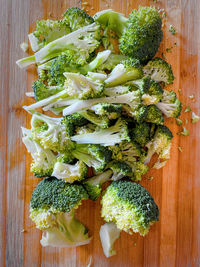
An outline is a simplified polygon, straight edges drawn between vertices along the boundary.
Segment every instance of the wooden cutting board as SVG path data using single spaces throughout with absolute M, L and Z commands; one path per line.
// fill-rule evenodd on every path
M 167 120 L 167 124 L 174 134 L 171 158 L 163 169 L 152 171 L 144 177 L 142 183 L 152 194 L 160 209 L 160 221 L 153 226 L 147 236 L 143 238 L 136 234 L 131 236 L 123 232 L 120 239 L 116 243 L 117 256 L 106 259 L 103 253 L 99 238 L 99 229 L 103 222 L 100 216 L 100 203 L 90 201 L 84 202 L 78 211 L 78 218 L 87 225 L 93 238 L 90 245 L 69 249 L 42 248 L 40 244 L 41 232 L 35 229 L 33 224 L 29 218 L 29 203 L 32 192 L 38 182 L 29 171 L 31 159 L 21 141 L 21 125 L 30 127 L 30 116 L 22 109 L 22 105 L 31 103 L 24 93 L 31 90 L 31 84 L 37 77 L 34 66 L 26 70 L 20 70 L 15 64 L 16 60 L 25 56 L 20 47 L 20 43 L 27 41 L 27 34 L 35 28 L 35 20 L 45 18 L 58 19 L 67 8 L 72 6 L 83 7 L 92 15 L 99 10 L 110 8 L 128 15 L 132 9 L 142 5 L 151 5 L 165 9 L 167 15 L 164 30 L 164 38 L 160 50 L 166 55 L 167 59 L 172 65 L 176 79 L 172 87 L 180 96 L 184 109 L 188 104 L 196 113 L 200 113 L 200 65 L 199 61 L 200 49 L 200 2 L 196 0 L 162 0 L 158 1 L 136 0 L 106 0 L 87 0 L 83 2 L 76 0 L 66 1 L 46 0 L 1 0 L 1 22 L 0 26 L 1 40 L 1 69 L 0 73 L 1 91 L 1 112 L 0 147 L 1 153 L 0 214 L 0 266 L 15 267 L 84 267 L 88 266 L 103 267 L 142 267 L 169 267 L 200 266 L 200 212 L 199 208 L 200 194 L 200 122 L 195 125 L 190 124 L 191 112 L 182 114 L 181 119 L 190 121 L 186 126 L 190 132 L 190 136 L 186 137 L 175 134 L 182 129 L 171 120 Z M 177 35 L 173 36 L 168 31 L 170 24 L 174 25 L 177 31 Z M 166 48 L 172 47 L 176 42 L 176 47 L 172 49 L 170 53 L 166 53 Z M 195 101 L 190 99 L 190 95 L 195 95 Z M 178 147 L 182 147 L 182 152 L 178 151 Z M 154 176 L 153 181 L 147 178 Z M 177 92 L 181 88 L 181 93 Z

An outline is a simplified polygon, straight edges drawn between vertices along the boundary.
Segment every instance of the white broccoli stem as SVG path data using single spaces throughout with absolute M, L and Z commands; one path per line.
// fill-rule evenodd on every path
M 83 109 L 90 109 L 90 107 L 96 104 L 100 103 L 104 103 L 123 104 L 127 104 L 132 108 L 134 108 L 134 104 L 138 104 L 133 102 L 136 101 L 137 101 L 137 97 L 134 92 L 131 92 L 129 93 L 117 96 L 100 98 L 85 100 L 81 100 L 71 105 L 63 110 L 63 116 L 65 116 L 79 111 Z
M 33 51 L 33 52 L 37 52 L 35 51 L 39 50 L 40 47 L 39 46 L 38 38 L 36 37 L 35 36 L 33 33 L 29 34 L 28 37 L 30 42 L 31 48 Z
M 114 246 L 114 242 L 120 237 L 120 229 L 117 228 L 116 224 L 111 222 L 112 223 L 107 223 L 101 226 L 99 234 L 100 234 L 100 238 L 102 246 L 104 253 L 107 258 L 112 256 L 116 254 L 116 252 L 113 247 Z
M 111 50 L 104 50 L 106 51 L 99 52 L 96 57 L 93 61 L 89 63 L 88 67 L 90 71 L 92 71 L 97 68 L 101 65 L 107 60 L 111 53 Z
M 177 107 L 178 106 L 174 103 L 166 103 L 160 102 L 155 105 L 163 112 L 166 117 L 171 117 L 172 113 L 174 112 Z
M 109 180 L 112 175 L 113 171 L 112 173 L 112 170 L 108 170 L 102 173 L 92 177 L 86 180 L 87 183 L 93 186 L 101 185 L 107 181 Z
M 76 177 L 79 178 L 81 175 L 81 167 L 79 162 L 78 162 L 74 165 L 64 163 L 60 162 L 56 162 L 54 166 L 54 167 L 53 171 L 52 176 L 56 177 L 58 179 L 65 179 L 67 183 L 68 182 L 74 182 L 75 179 L 72 179 Z
M 35 63 L 35 57 L 34 55 L 32 56 L 27 57 L 17 60 L 16 63 L 20 68 L 24 68 L 30 65 Z

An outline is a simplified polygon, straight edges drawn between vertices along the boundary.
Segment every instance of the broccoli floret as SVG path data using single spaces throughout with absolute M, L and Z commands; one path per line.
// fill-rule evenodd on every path
M 33 159 L 33 161 L 31 165 L 31 172 L 33 172 L 36 177 L 40 177 L 49 176 L 52 174 L 54 165 L 57 159 L 53 152 L 49 149 L 45 149 L 38 143 L 33 140 L 31 130 L 26 129 L 22 127 L 22 131 L 23 135 L 22 140 L 26 147 L 28 151 L 31 155 Z
M 160 159 L 169 159 L 170 157 L 171 140 L 173 137 L 172 133 L 171 132 L 166 126 L 160 125 L 159 125 L 156 130 L 155 134 L 153 138 L 150 142 L 146 144 L 146 146 L 148 149 L 147 155 L 145 161 L 146 165 L 150 160 L 154 153 L 156 153 L 158 154 Z
M 151 128 L 150 124 L 145 122 L 140 122 L 142 123 L 136 123 L 134 128 L 131 131 L 131 139 L 133 140 L 143 147 L 144 147 L 147 142 L 150 141 L 150 132 Z
M 77 7 L 72 7 L 67 9 L 63 16 L 64 16 L 64 20 L 70 27 L 72 31 L 78 30 L 80 28 L 91 24 L 94 23 L 94 19 L 89 15 L 81 9 L 80 9 Z
M 163 97 L 162 101 L 157 103 L 156 106 L 168 117 L 172 117 L 176 118 L 180 115 L 182 108 L 182 104 L 177 97 L 175 92 L 174 91 L 170 91 L 164 90 Z
M 115 125 L 110 127 L 106 129 L 102 129 L 95 131 L 95 132 L 82 135 L 76 135 L 71 137 L 71 140 L 74 141 L 79 144 L 98 144 L 106 146 L 114 145 L 114 144 L 122 142 L 124 140 L 125 140 L 129 141 L 130 139 L 129 135 L 126 121 L 119 118 Z
M 123 32 L 121 37 L 119 40 L 119 48 L 122 53 L 131 57 L 137 58 L 142 64 L 153 58 L 156 53 L 158 49 L 163 36 L 162 29 L 161 30 L 162 23 L 160 15 L 158 11 L 153 7 L 139 7 L 139 10 L 133 10 L 129 16 L 126 27 Z
M 70 97 L 82 99 L 87 99 L 91 98 L 100 97 L 102 94 L 104 89 L 104 85 L 102 81 L 93 78 L 92 75 L 88 76 L 88 77 L 83 75 L 79 73 L 75 73 L 65 72 L 64 74 L 66 78 L 64 85 L 65 88 Z
M 97 114 L 103 116 L 104 119 L 105 115 L 108 119 L 116 119 L 120 117 L 122 112 L 122 105 L 118 104 L 102 103 L 95 105 L 91 107 L 91 111 L 92 110 Z
M 94 20 L 99 22 L 103 27 L 111 30 L 115 32 L 119 37 L 121 36 L 123 31 L 126 26 L 127 22 L 127 18 L 122 14 L 114 11 L 110 9 L 108 9 L 96 13 L 94 16 Z
M 79 135 L 83 134 L 90 133 L 94 132 L 96 128 L 96 125 L 89 123 L 85 126 L 80 127 L 76 127 L 75 131 L 75 135 Z
M 77 126 L 81 127 L 82 126 L 86 125 L 88 122 L 88 120 L 82 116 L 82 115 L 78 113 L 73 113 L 75 114 L 68 115 L 64 117 L 63 117 L 61 121 L 62 125 L 64 125 L 67 136 L 71 136 L 74 135 L 76 127 Z
M 45 115 L 38 112 L 33 114 L 31 121 L 31 129 L 33 140 L 40 143 L 44 148 L 45 149 L 50 149 L 56 152 L 64 150 L 66 145 L 68 145 L 70 142 L 65 131 L 64 127 L 61 122 L 62 118 L 57 118 L 49 117 Z
M 158 221 L 159 211 L 157 206 L 152 197 L 144 187 L 139 184 L 130 181 L 122 180 L 120 181 L 112 182 L 111 186 L 108 186 L 102 198 L 102 209 L 101 214 L 106 222 L 112 222 L 116 223 L 118 229 L 123 230 L 128 233 L 137 232 L 143 236 L 148 233 L 150 225 L 151 225 L 156 221 Z
M 126 176 L 128 177 L 132 177 L 133 175 L 132 169 L 129 165 L 129 164 L 123 161 L 115 160 L 113 161 L 111 161 L 107 166 L 107 168 L 109 168 L 113 171 L 112 180 L 116 181 Z
M 102 171 L 104 171 L 105 168 L 107 163 L 111 160 L 112 154 L 110 150 L 105 147 L 99 145 L 95 145 L 89 144 L 90 145 L 81 144 L 77 144 L 74 150 L 71 152 L 73 156 L 79 160 L 84 162 L 88 167 L 93 167 L 97 172 Z
M 94 201 L 96 201 L 99 197 L 101 193 L 102 189 L 102 184 L 108 181 L 112 175 L 112 171 L 110 170 L 108 170 L 104 172 L 92 177 L 87 179 L 83 181 L 83 185 L 86 190 L 88 194 L 90 199 Z
M 102 246 L 104 253 L 107 258 L 112 256 L 116 254 L 116 252 L 113 247 L 114 247 L 114 243 L 120 236 L 120 229 L 118 229 L 115 223 L 107 223 L 102 226 L 101 226 L 99 234 L 100 234 L 100 238 Z
M 78 181 L 83 180 L 86 176 L 87 178 L 88 170 L 88 169 L 86 165 L 82 161 L 78 161 L 75 165 L 67 164 L 59 161 L 55 163 L 53 171 L 54 172 L 50 175 L 55 177 L 58 179 L 62 179 L 69 183 L 73 183 L 74 181 Z
M 147 106 L 143 106 L 139 109 L 138 110 L 135 114 L 137 121 L 140 122 L 144 121 L 146 122 L 158 124 L 162 124 L 164 123 L 164 119 L 162 114 L 160 110 L 159 109 L 156 105 L 149 105 Z
M 144 94 L 148 92 L 150 85 L 150 77 L 147 76 L 146 78 L 146 76 L 142 78 L 142 79 L 130 81 L 127 83 L 130 85 L 136 86 L 135 87 L 140 90 L 141 94 Z
M 98 53 L 94 60 L 91 61 L 88 65 L 88 66 L 83 67 L 85 68 L 85 72 L 91 71 L 90 72 L 100 68 L 105 64 L 103 63 L 107 62 L 108 58 L 110 57 L 111 51 L 112 50 L 105 50 L 101 52 L 98 52 Z
M 106 114 L 102 116 L 100 116 L 91 111 L 86 111 L 82 110 L 84 111 L 80 111 L 80 114 L 86 119 L 97 126 L 101 128 L 108 128 L 110 123 L 109 116 L 106 116 Z M 70 116 L 69 114 L 68 116 Z
M 131 80 L 134 80 L 139 79 L 143 76 L 143 72 L 138 60 L 132 59 L 129 58 L 129 59 L 123 61 L 114 68 L 105 81 L 106 87 L 111 87 L 119 85 L 127 82 Z
M 154 81 L 151 81 L 150 84 L 150 86 L 146 93 L 145 92 L 142 96 L 142 99 L 144 104 L 147 105 L 155 104 L 162 100 L 163 96 L 163 90 L 160 84 Z
M 118 86 L 107 88 L 104 89 L 104 94 L 107 96 L 118 96 L 124 94 L 125 94 L 132 91 L 132 86 L 128 85 L 125 86 L 125 85 L 121 86 Z
M 130 142 L 124 141 L 114 146 L 110 146 L 109 148 L 112 152 L 112 158 L 119 161 L 130 162 L 135 162 L 137 157 L 140 157 L 141 153 L 141 149 L 139 145 L 132 141 Z
M 33 192 L 30 203 L 30 217 L 39 229 L 44 230 L 42 237 L 41 243 L 43 246 L 64 247 L 73 247 L 82 245 L 90 243 L 90 239 L 88 236 L 87 230 L 74 216 L 74 211 L 81 203 L 81 201 L 88 198 L 88 195 L 82 185 L 70 184 L 52 177 L 49 177 L 44 179 L 38 184 L 36 188 Z
M 123 104 L 123 110 L 125 105 L 129 107 L 129 112 L 134 114 L 134 112 L 137 111 L 141 104 L 141 94 L 139 90 L 135 91 L 120 95 L 116 96 L 106 97 L 98 98 L 94 99 L 82 100 L 77 101 L 63 110 L 63 116 L 77 112 L 84 109 L 89 109 L 96 104 L 101 103 Z
M 162 82 L 167 85 L 168 84 L 172 84 L 174 79 L 174 77 L 171 66 L 164 60 L 160 58 L 155 58 L 148 62 L 148 63 L 143 69 L 145 75 L 149 75 L 151 78 L 153 80 L 157 82 Z
M 41 79 L 37 79 L 33 84 L 32 88 L 33 88 L 35 100 L 38 101 L 42 100 L 56 94 L 64 89 L 60 86 L 48 86 L 43 83 Z
M 140 181 L 142 179 L 142 175 L 146 174 L 148 172 L 149 168 L 147 165 L 140 161 L 135 162 L 137 161 L 133 162 L 130 163 L 129 161 L 129 165 L 131 166 L 133 174 L 133 177 L 131 179 L 135 181 Z
M 35 52 L 43 47 L 49 43 L 71 32 L 71 30 L 68 23 L 63 20 L 51 20 L 47 19 L 49 20 L 41 20 L 36 22 L 36 30 L 32 33 L 28 35 L 32 50 Z
M 119 54 L 112 54 L 114 53 L 110 54 L 106 61 L 102 63 L 102 64 L 98 66 L 98 70 L 106 70 L 110 71 L 113 70 L 116 65 L 121 64 L 119 63 L 127 59 L 127 57 L 123 55 Z

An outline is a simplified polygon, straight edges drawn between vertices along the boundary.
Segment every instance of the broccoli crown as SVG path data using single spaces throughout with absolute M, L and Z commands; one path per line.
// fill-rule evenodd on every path
M 165 115 L 168 117 L 172 117 L 176 118 L 181 114 L 182 108 L 182 104 L 178 98 L 177 97 L 175 92 L 174 91 L 170 91 L 164 90 L 163 97 L 162 101 L 156 104 L 156 105 L 163 113 Z
M 110 170 L 108 170 L 104 172 L 92 177 L 87 179 L 83 181 L 83 185 L 86 190 L 88 194 L 90 199 L 94 201 L 96 201 L 99 196 L 100 196 L 102 189 L 102 184 L 108 181 L 112 175 L 112 171 Z
M 74 135 L 74 133 L 77 125 L 78 126 L 80 127 L 86 125 L 88 122 L 88 120 L 82 116 L 82 115 L 78 113 L 73 113 L 75 114 L 68 115 L 62 118 L 61 124 L 64 125 L 65 129 L 66 132 L 68 136 L 70 136 Z
M 138 122 L 143 121 L 151 123 L 159 124 L 163 124 L 164 123 L 164 119 L 162 114 L 160 110 L 159 109 L 156 105 L 150 105 L 146 106 L 142 106 L 138 111 L 136 115 L 137 119 Z
M 37 185 L 37 186 L 32 195 L 30 205 L 31 209 L 36 210 L 45 209 L 43 210 L 48 210 L 55 214 L 61 212 L 70 212 L 73 208 L 77 208 L 81 203 L 82 200 L 88 198 L 87 192 L 85 190 L 82 185 L 74 184 L 70 184 L 65 182 L 61 180 L 59 180 L 54 177 L 48 177 L 44 179 Z
M 95 113 L 102 116 L 106 116 L 110 119 L 115 119 L 119 118 L 122 112 L 122 105 L 120 104 L 103 103 L 101 103 L 96 105 L 90 108 L 94 111 L 95 111 Z
M 109 118 L 108 116 L 104 115 L 105 116 L 100 116 L 91 111 L 80 111 L 80 114 L 86 119 L 97 126 L 101 128 L 108 128 L 110 123 Z
M 107 166 L 107 168 L 110 168 L 113 172 L 112 180 L 114 180 L 115 181 L 120 179 L 125 176 L 131 177 L 133 174 L 132 170 L 128 163 L 124 162 L 125 161 L 114 160 L 110 162 Z
M 158 49 L 163 36 L 162 29 L 161 30 L 162 23 L 160 15 L 158 11 L 153 7 L 139 7 L 138 11 L 134 9 L 129 16 L 127 26 L 123 32 L 122 36 L 119 40 L 119 48 L 122 53 L 131 57 L 137 58 L 142 64 L 153 58 L 156 53 Z
M 131 233 L 131 231 L 138 232 L 142 235 L 147 234 L 149 229 L 150 225 L 157 221 L 159 216 L 159 211 L 157 206 L 152 197 L 145 188 L 138 184 L 133 182 L 124 180 L 120 180 L 112 183 L 106 190 L 102 198 L 102 209 L 101 213 L 104 218 L 106 222 L 115 222 L 118 228 L 127 232 Z
M 125 162 L 129 162 L 136 161 L 136 158 L 140 156 L 141 154 L 141 150 L 140 146 L 136 143 L 132 141 L 130 142 L 124 141 L 114 146 L 111 146 L 109 147 L 112 152 L 112 155 L 113 159 L 121 161 L 121 160 Z
M 94 145 L 90 144 L 90 145 L 77 144 L 76 147 L 76 149 L 72 151 L 73 156 L 80 160 L 82 160 L 88 167 L 92 167 L 97 171 L 102 171 L 104 170 L 106 165 L 111 159 L 112 155 L 111 151 L 107 148 L 99 145 Z
M 142 96 L 143 101 L 145 105 L 155 104 L 159 102 L 163 97 L 163 90 L 160 84 L 152 80 L 150 83 L 150 85 L 148 91 L 144 94 Z
M 124 60 L 114 68 L 105 81 L 106 87 L 111 87 L 119 85 L 125 83 L 129 81 L 138 79 L 142 78 L 143 74 L 143 71 L 137 59 L 129 59 L 131 58 Z
M 78 30 L 80 28 L 88 25 L 93 23 L 94 21 L 94 19 L 89 15 L 81 9 L 80 9 L 76 7 L 72 7 L 67 9 L 63 16 L 64 16 L 64 21 L 68 23 L 69 24 L 72 31 Z
M 64 85 L 64 86 L 66 90 L 69 95 L 70 96 L 74 98 L 85 99 L 100 97 L 102 95 L 104 88 L 104 83 L 100 80 L 94 79 L 91 74 L 90 72 L 90 76 L 87 76 L 87 77 L 79 73 L 75 73 L 65 72 L 64 74 L 66 78 Z
M 34 82 L 32 87 L 34 92 L 34 96 L 36 101 L 39 101 L 46 98 L 51 96 L 59 92 L 64 88 L 60 87 L 49 87 L 43 83 L 41 79 L 39 79 Z
M 150 124 L 145 122 L 140 122 L 142 123 L 136 123 L 134 128 L 131 131 L 131 139 L 133 140 L 143 147 L 144 147 L 144 146 L 150 139 L 150 132 L 151 128 Z
M 142 94 L 144 94 L 148 92 L 150 85 L 150 78 L 147 76 L 143 77 L 142 79 L 136 80 L 134 80 L 127 83 L 134 86 L 138 89 L 139 89 Z
M 52 175 L 53 176 L 59 179 L 62 179 L 69 183 L 73 183 L 74 181 L 78 181 L 82 180 L 86 177 L 88 173 L 88 169 L 84 162 L 80 161 L 78 161 L 75 165 L 67 164 L 59 161 L 55 163 Z
M 149 75 L 151 78 L 153 80 L 157 82 L 162 82 L 165 84 L 172 84 L 174 80 L 174 77 L 172 69 L 170 64 L 169 64 L 164 60 L 160 58 L 154 58 L 148 62 L 146 66 L 144 66 L 143 70 L 145 75 Z
M 51 20 L 47 19 L 49 20 L 41 20 L 36 22 L 36 31 L 33 32 L 33 35 L 36 37 L 37 41 L 37 47 L 39 48 L 34 49 L 34 45 L 32 48 L 33 48 L 33 51 L 35 51 L 49 43 L 71 32 L 69 25 L 69 24 L 62 20 Z M 32 39 L 32 35 L 30 38 L 30 42 Z M 32 47 L 32 43 L 31 41 L 31 45 Z

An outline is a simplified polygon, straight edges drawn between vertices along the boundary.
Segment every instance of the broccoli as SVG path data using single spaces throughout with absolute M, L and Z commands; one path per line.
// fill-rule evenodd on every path
M 126 176 L 128 177 L 132 177 L 133 175 L 132 169 L 127 162 L 116 160 L 114 160 L 110 162 L 107 166 L 107 168 L 110 168 L 113 172 L 112 178 L 111 179 L 115 181 L 116 181 Z
M 130 57 L 137 58 L 142 64 L 153 58 L 156 53 L 158 49 L 163 36 L 162 29 L 161 30 L 162 23 L 160 15 L 158 11 L 153 7 L 139 7 L 139 10 L 133 10 L 129 16 L 126 26 L 119 41 L 119 48 L 122 53 Z
M 63 16 L 64 16 L 64 22 L 68 24 L 70 27 L 72 31 L 78 30 L 80 28 L 91 24 L 94 23 L 94 19 L 89 15 L 81 9 L 80 9 L 77 7 L 72 7 L 67 9 Z
M 130 132 L 131 136 L 132 141 L 133 140 L 143 147 L 147 144 L 148 141 L 150 141 L 150 132 L 151 128 L 150 124 L 145 122 L 140 122 L 142 123 L 136 123 L 134 127 Z
M 132 91 L 132 86 L 128 85 L 124 85 L 122 86 L 118 86 L 107 88 L 104 89 L 104 94 L 107 96 L 118 96 L 123 94 L 127 94 L 128 92 Z
M 110 123 L 109 116 L 106 116 L 106 114 L 102 116 L 100 116 L 91 111 L 84 111 L 84 110 L 79 112 L 83 117 L 92 123 L 101 128 L 108 128 Z M 68 116 L 70 116 L 69 114 Z
M 109 186 L 108 186 L 101 200 L 102 208 L 101 214 L 106 222 L 112 222 L 116 223 L 117 228 L 126 232 L 130 233 L 134 232 L 138 233 L 143 236 L 148 233 L 150 225 L 151 225 L 156 221 L 158 221 L 159 211 L 157 206 L 152 197 L 144 187 L 139 184 L 129 181 L 123 180 L 118 181 L 114 182 Z
M 172 133 L 171 132 L 166 126 L 160 125 L 159 125 L 156 130 L 153 138 L 150 142 L 146 144 L 147 149 L 148 147 L 147 155 L 145 160 L 145 164 L 149 163 L 150 160 L 154 153 L 156 153 L 158 154 L 160 159 L 169 159 L 170 157 L 171 140 L 173 137 Z
M 45 115 L 38 112 L 35 112 L 32 117 L 31 122 L 31 129 L 33 140 L 40 143 L 44 148 L 45 149 L 50 149 L 54 151 L 54 152 L 63 151 L 65 148 L 70 142 L 65 131 L 64 127 L 61 122 L 62 118 L 57 118 L 49 117 Z
M 160 84 L 152 80 L 150 83 L 150 86 L 148 90 L 145 94 L 142 95 L 142 99 L 144 104 L 147 105 L 155 104 L 162 100 L 163 96 L 163 90 Z
M 84 109 L 89 109 L 93 106 L 99 103 L 107 103 L 118 104 L 124 104 L 128 106 L 130 111 L 130 112 L 134 113 L 140 107 L 141 101 L 141 94 L 139 90 L 131 92 L 129 92 L 125 94 L 115 96 L 98 98 L 94 99 L 82 100 L 77 101 L 74 103 L 73 103 L 64 109 L 63 110 L 63 116 L 77 112 Z M 123 105 L 123 109 L 124 109 L 124 105 Z M 70 101 L 66 102 L 69 103 L 69 102 Z
M 39 79 L 34 82 L 32 87 L 34 92 L 34 97 L 36 101 L 39 101 L 47 98 L 58 93 L 63 90 L 63 87 L 59 86 L 48 86 L 43 83 L 41 79 Z
M 153 80 L 157 82 L 162 82 L 167 85 L 173 83 L 174 77 L 171 66 L 164 60 L 160 58 L 155 58 L 148 62 L 146 66 L 144 66 L 143 70 L 145 75 L 149 75 L 151 78 Z
M 75 31 L 61 37 L 49 43 L 38 51 L 36 52 L 34 56 L 29 57 L 20 59 L 16 62 L 18 66 L 22 68 L 34 63 L 40 64 L 58 56 L 63 52 L 70 50 L 73 54 L 75 50 L 75 52 L 81 56 L 79 57 L 85 58 L 85 60 L 89 59 L 91 54 L 100 44 L 99 40 L 100 38 L 100 26 L 98 23 L 94 23 L 83 27 Z
M 174 91 L 170 91 L 164 90 L 163 97 L 162 101 L 157 103 L 156 106 L 168 117 L 172 117 L 176 118 L 180 115 L 182 108 L 182 104 L 177 97 L 175 92 Z
M 102 103 L 95 105 L 91 107 L 91 111 L 92 110 L 97 114 L 102 116 L 103 119 L 105 117 L 111 120 L 112 119 L 116 119 L 120 117 L 122 112 L 122 105 L 118 104 Z
M 127 82 L 131 80 L 135 80 L 140 78 L 143 76 L 143 72 L 138 60 L 132 59 L 131 60 L 130 58 L 123 61 L 114 68 L 105 81 L 106 87 L 111 87 L 119 85 Z
M 114 246 L 114 242 L 120 237 L 120 229 L 118 229 L 115 223 L 107 223 L 101 226 L 99 234 L 100 234 L 100 238 L 102 246 L 104 253 L 107 258 L 112 256 L 116 254 L 116 252 L 113 247 Z
M 110 170 L 108 170 L 104 172 L 92 177 L 87 179 L 82 182 L 84 183 L 82 183 L 89 196 L 90 199 L 94 201 L 96 201 L 99 197 L 101 193 L 102 189 L 102 184 L 108 181 L 112 175 L 112 171 Z
M 107 60 L 102 63 L 98 66 L 98 70 L 104 70 L 102 71 L 106 70 L 110 71 L 114 69 L 115 66 L 119 64 L 123 61 L 129 58 L 125 56 L 124 55 L 111 53 L 107 59 Z
M 94 16 L 94 20 L 100 23 L 103 27 L 111 30 L 115 32 L 119 37 L 122 35 L 123 31 L 126 26 L 127 22 L 127 18 L 122 14 L 114 11 L 110 9 L 108 9 L 96 13 Z
M 71 30 L 68 23 L 63 20 L 52 20 L 46 19 L 48 20 L 41 20 L 36 22 L 36 30 L 32 33 L 28 35 L 32 50 L 35 52 L 37 51 L 49 43 L 61 37 L 70 33 L 72 31 Z
M 193 124 L 196 123 L 200 120 L 200 116 L 199 116 L 193 112 L 192 113 L 191 121 Z
M 33 161 L 31 165 L 31 172 L 33 172 L 36 177 L 38 177 L 51 176 L 55 162 L 57 161 L 57 159 L 53 152 L 49 149 L 44 149 L 40 144 L 33 140 L 31 130 L 26 129 L 22 127 L 22 133 L 23 135 L 22 140 L 26 147 L 28 151 L 31 155 L 33 159 Z
M 124 140 L 125 140 L 129 141 L 130 139 L 129 135 L 126 121 L 119 118 L 115 125 L 110 127 L 106 129 L 101 129 L 94 132 L 81 135 L 75 135 L 71 137 L 71 140 L 74 141 L 79 144 L 98 144 L 106 146 L 114 145 L 114 144 L 122 142 Z
M 81 127 L 82 126 L 86 125 L 88 122 L 88 121 L 85 117 L 78 113 L 73 113 L 75 114 L 68 115 L 62 118 L 61 123 L 65 128 L 65 133 L 66 131 L 67 136 L 71 136 L 74 135 L 76 127 L 77 126 Z
M 90 145 L 84 144 L 76 144 L 76 147 L 71 152 L 72 155 L 79 160 L 84 162 L 88 167 L 93 167 L 97 172 L 104 171 L 105 168 L 107 163 L 111 160 L 112 155 L 111 151 L 107 148 L 100 145 L 88 144 Z
M 146 174 L 148 172 L 149 168 L 148 166 L 139 160 L 140 161 L 131 162 L 131 163 L 129 162 L 130 167 L 132 168 L 133 176 L 131 179 L 135 181 L 140 181 L 142 179 L 142 175 Z
M 86 176 L 87 178 L 88 170 L 88 169 L 86 165 L 82 161 L 78 161 L 75 165 L 68 164 L 58 161 L 57 161 L 54 166 L 53 172 L 52 172 L 51 176 L 53 176 L 57 178 L 58 179 L 62 179 L 69 183 L 73 183 L 74 181 L 78 181 L 83 180 Z
M 144 94 L 148 92 L 150 85 L 150 77 L 146 76 L 138 80 L 133 80 L 128 82 L 128 83 L 126 84 L 131 85 L 135 87 L 140 90 L 141 94 Z
M 143 121 L 151 123 L 160 124 L 162 125 L 164 123 L 164 119 L 160 110 L 156 105 L 149 105 L 147 106 L 143 106 L 140 108 L 138 110 L 135 114 L 137 122 L 141 122 Z
M 86 99 L 100 97 L 102 94 L 104 89 L 104 85 L 102 81 L 100 80 L 94 79 L 90 73 L 89 74 L 88 76 L 85 76 L 79 73 L 75 73 L 65 72 L 64 75 L 66 78 L 64 85 L 65 88 L 69 96 L 73 98 Z
M 88 195 L 82 185 L 74 184 L 70 184 L 52 177 L 49 177 L 44 179 L 38 184 L 36 188 L 33 192 L 30 203 L 30 217 L 39 229 L 44 230 L 42 237 L 41 243 L 43 246 L 64 247 L 73 247 L 82 245 L 90 243 L 90 238 L 88 236 L 87 230 L 74 216 L 74 210 L 78 208 L 82 200 L 88 199 Z

